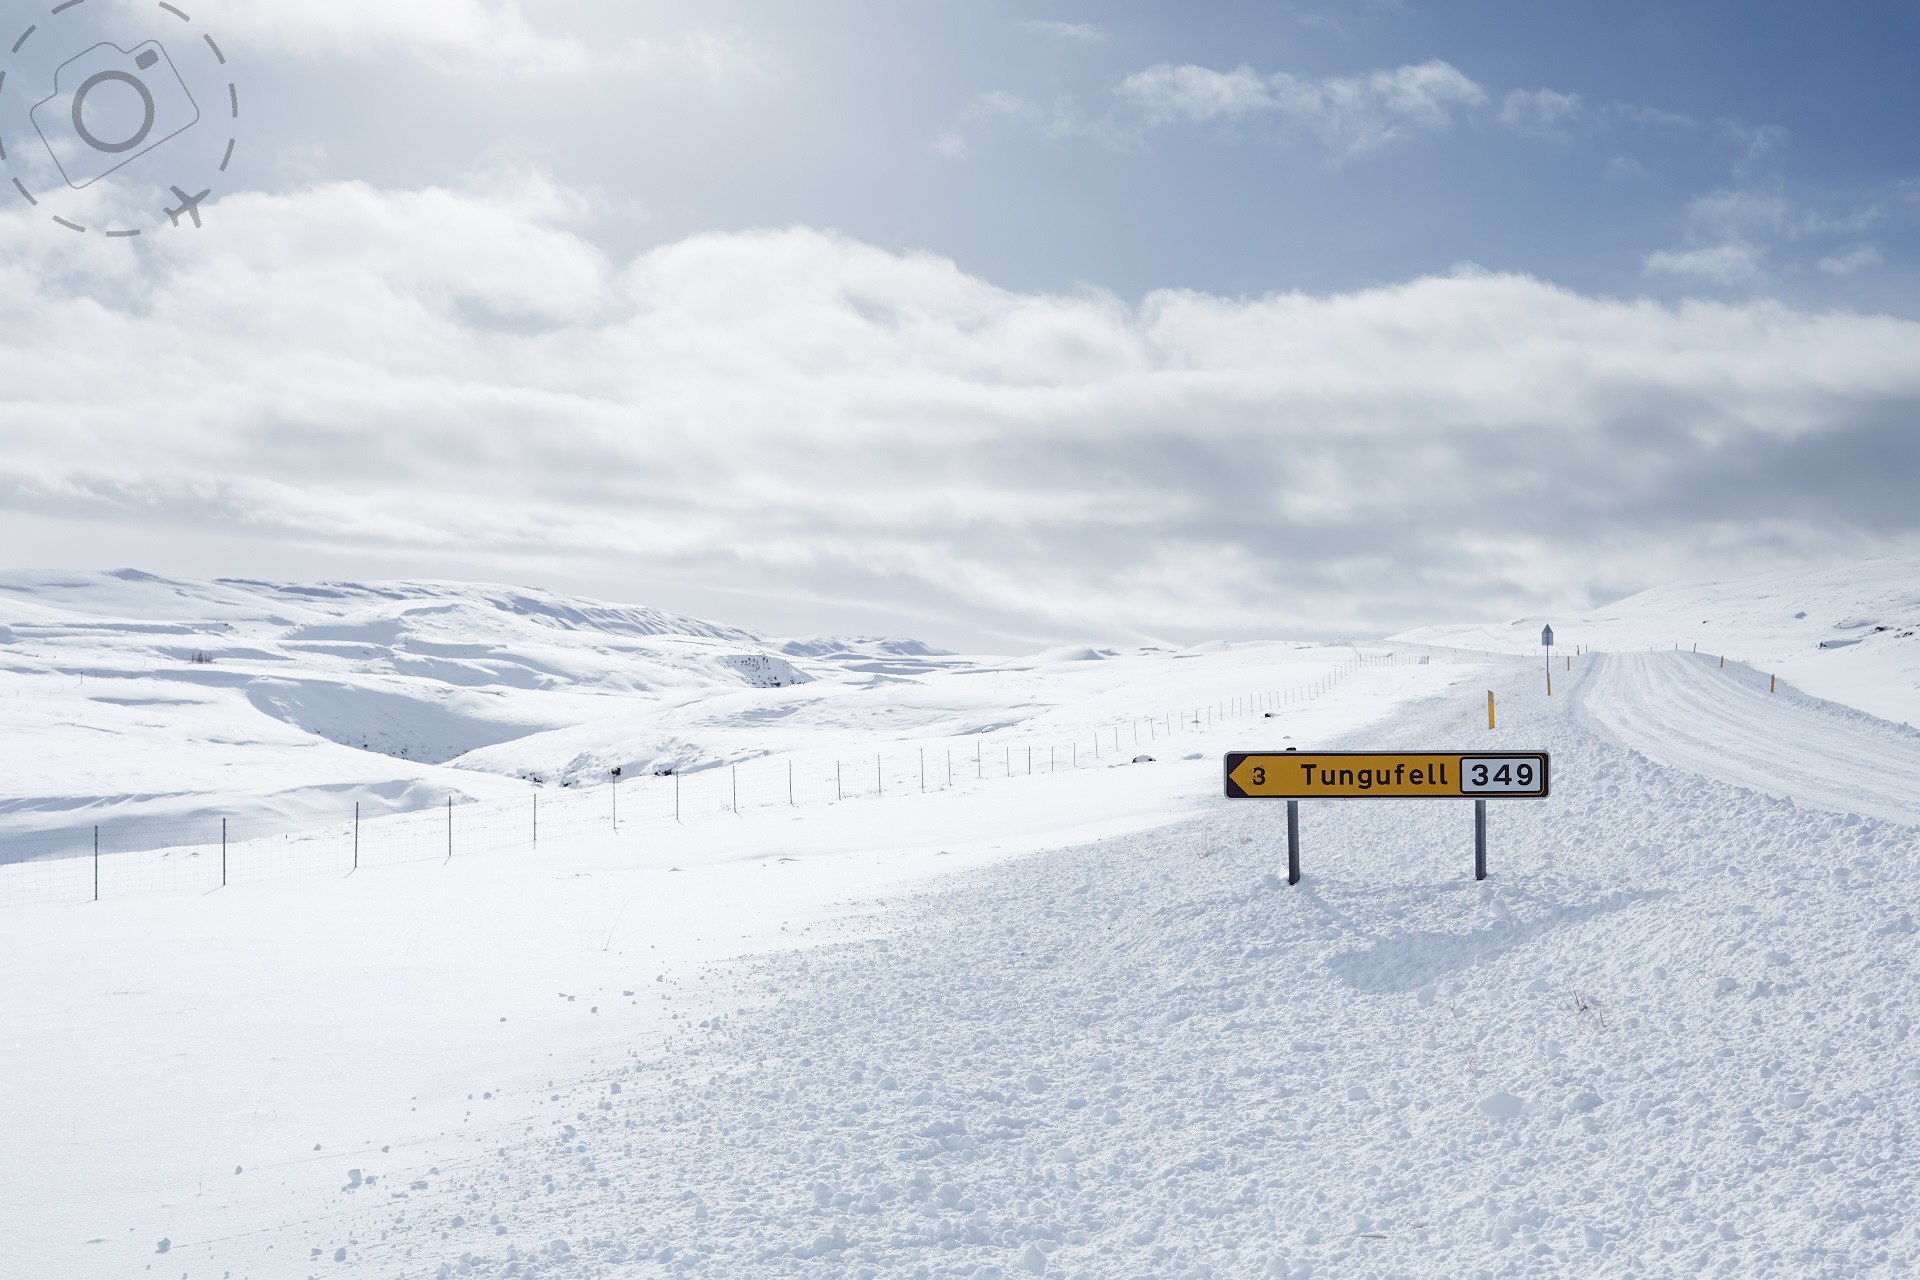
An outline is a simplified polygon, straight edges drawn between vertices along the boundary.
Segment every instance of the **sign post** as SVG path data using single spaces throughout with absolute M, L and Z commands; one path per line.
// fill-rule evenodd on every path
M 1299 806 L 1297 800 L 1288 800 L 1287 805 L 1287 820 L 1289 863 L 1288 885 L 1298 885 L 1300 878 L 1299 819 Z
M 1300 880 L 1298 809 L 1300 800 L 1401 799 L 1473 799 L 1475 803 L 1475 879 L 1486 879 L 1486 802 L 1488 798 L 1543 799 L 1549 796 L 1550 756 L 1545 752 L 1303 752 L 1290 748 L 1282 752 L 1231 752 L 1223 760 L 1225 796 L 1229 799 L 1285 799 L 1288 807 L 1289 885 Z
M 1484 881 L 1487 875 L 1486 866 L 1487 835 L 1486 820 L 1487 812 L 1485 799 L 1476 799 L 1475 804 L 1475 875 L 1476 881 Z
M 1554 640 L 1554 634 L 1550 624 L 1543 627 L 1541 642 L 1545 650 L 1546 662 L 1547 694 L 1551 697 L 1551 650 Z

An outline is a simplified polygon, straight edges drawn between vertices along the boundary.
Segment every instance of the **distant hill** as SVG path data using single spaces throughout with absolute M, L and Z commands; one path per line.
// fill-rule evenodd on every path
M 295 583 L 243 580 L 185 581 L 122 569 L 114 572 L 0 572 L 0 687 L 11 721 L 0 755 L 0 830 L 40 829 L 125 816 L 190 817 L 221 809 L 225 797 L 250 797 L 250 814 L 290 819 L 364 804 L 380 812 L 483 796 L 549 771 L 565 776 L 568 761 L 551 759 L 555 746 L 516 756 L 510 745 L 554 731 L 619 720 L 620 729 L 590 729 L 581 739 L 603 745 L 622 738 L 640 767 L 687 765 L 704 749 L 669 727 L 674 707 L 714 694 L 766 695 L 824 680 L 865 683 L 875 668 L 944 664 L 950 657 L 910 639 L 780 639 L 656 609 L 613 604 L 526 588 L 451 582 Z M 634 742 L 637 719 L 660 731 Z M 600 774 L 597 757 L 579 768 Z

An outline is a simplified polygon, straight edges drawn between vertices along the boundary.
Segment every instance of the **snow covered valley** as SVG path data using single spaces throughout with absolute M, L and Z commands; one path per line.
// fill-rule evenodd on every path
M 1086 742 L 1158 714 L 1147 740 L 1065 768 L 961 772 L 951 785 L 866 787 L 859 795 L 583 824 L 548 842 L 369 869 L 273 877 L 0 909 L 9 1105 L 0 1124 L 0 1273 L 61 1276 L 1090 1277 L 1649 1275 L 1828 1276 L 1900 1274 L 1920 1256 L 1910 1128 L 1920 1068 L 1912 1041 L 1920 734 L 1684 652 L 1577 658 L 1545 697 L 1538 659 L 1427 649 L 1424 665 L 1402 644 L 1364 650 L 1255 644 L 998 663 L 933 655 L 786 656 L 811 683 L 759 690 L 703 673 L 701 691 L 600 717 L 602 745 L 579 719 L 412 769 L 425 781 L 532 787 L 490 753 L 529 743 L 518 770 L 685 757 L 778 779 L 787 761 L 948 750 L 966 740 Z M 1468 806 L 1384 801 L 1303 805 L 1303 883 L 1286 886 L 1283 807 L 1219 798 L 1222 751 L 1290 746 L 1550 749 L 1553 797 L 1491 803 L 1491 879 L 1473 882 Z M 774 739 L 744 756 L 749 712 L 791 706 Z M 194 783 L 196 813 L 221 805 L 216 780 Z M 22 776 L 35 777 L 30 734 L 13 734 Z M 735 636 L 726 652 L 779 651 Z

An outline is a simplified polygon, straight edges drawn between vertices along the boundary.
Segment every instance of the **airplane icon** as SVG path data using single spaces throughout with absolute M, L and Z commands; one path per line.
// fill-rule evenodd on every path
M 196 195 L 190 195 L 177 186 L 172 186 L 172 194 L 183 202 L 179 208 L 168 208 L 164 210 L 170 218 L 172 225 L 178 227 L 182 215 L 190 215 L 195 228 L 203 227 L 199 206 L 211 193 L 211 189 L 205 190 Z

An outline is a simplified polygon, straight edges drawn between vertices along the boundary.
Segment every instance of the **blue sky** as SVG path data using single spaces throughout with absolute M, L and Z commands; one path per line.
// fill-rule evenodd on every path
M 1920 13 L 1896 4 L 1802 5 L 742 3 L 206 0 L 191 30 L 218 32 L 246 108 L 205 229 L 112 244 L 52 227 L 41 207 L 1 206 L 0 535 L 17 565 L 304 577 L 451 575 L 575 588 L 787 631 L 878 628 L 1003 649 L 1063 639 L 1375 633 L 1421 622 L 1585 605 L 1657 583 L 1912 549 L 1920 338 L 1915 312 Z M 12 63 L 0 110 L 10 164 L 44 181 L 20 113 L 65 53 L 51 25 Z M 166 190 L 166 150 L 138 159 L 77 204 L 99 218 Z M 93 0 L 83 12 L 108 35 L 161 20 L 132 0 Z
M 393 184 L 451 180 L 493 162 L 529 163 L 623 203 L 597 233 L 626 250 L 705 230 L 802 224 L 834 228 L 885 248 L 933 250 L 1008 288 L 1059 289 L 1087 283 L 1129 295 L 1180 286 L 1230 294 L 1353 288 L 1447 270 L 1459 262 L 1532 273 L 1584 290 L 1677 296 L 1705 288 L 1904 310 L 1919 193 L 1920 145 L 1907 125 L 1920 106 L 1908 55 L 1920 44 L 1920 16 L 1909 5 L 1411 4 L 788 5 L 709 3 L 696 7 L 560 4 L 527 11 L 529 24 L 604 48 L 702 33 L 737 59 L 709 73 L 425 76 L 402 50 L 366 65 L 343 96 L 334 59 L 279 52 L 271 131 L 314 163 L 268 177 L 284 184 L 316 173 Z M 1324 131 L 1270 107 L 1203 118 L 1153 109 L 1126 86 L 1155 66 L 1338 82 L 1438 62 L 1468 85 L 1428 118 L 1388 110 L 1378 139 Z

